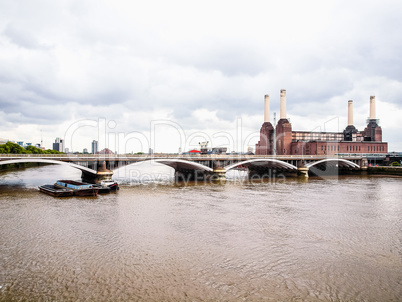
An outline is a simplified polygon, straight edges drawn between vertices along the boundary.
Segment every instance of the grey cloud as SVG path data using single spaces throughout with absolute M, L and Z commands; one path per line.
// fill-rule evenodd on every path
M 22 47 L 29 49 L 34 49 L 39 47 L 39 45 L 32 33 L 31 33 L 24 29 L 17 27 L 14 23 L 13 25 L 12 23 L 7 25 L 4 31 L 4 34 L 14 43 Z
M 47 108 L 35 106 L 34 104 L 21 104 L 21 106 L 16 107 L 6 113 L 6 118 L 7 122 L 18 125 L 31 124 L 50 125 L 54 125 L 58 123 L 63 122 L 67 117 L 70 118 L 70 115 L 66 115 L 66 111 L 62 107 L 54 108 L 45 107 Z
M 229 77 L 238 76 L 255 76 L 274 66 L 269 60 L 269 53 L 264 54 L 262 50 L 257 46 L 252 44 L 242 43 L 234 41 L 223 41 L 214 40 L 210 41 L 205 41 L 206 45 L 191 45 L 186 52 L 174 53 L 169 53 L 166 55 L 179 64 L 192 66 L 200 70 L 219 71 L 224 75 Z
M 273 5 L 263 20 L 256 22 L 252 18 L 256 15 L 247 13 L 239 26 L 237 18 L 229 16 L 218 10 L 213 12 L 213 18 L 207 21 L 200 17 L 180 14 L 172 4 L 162 4 L 169 11 L 159 12 L 150 4 L 130 6 L 130 2 L 121 1 L 110 7 L 95 1 L 68 1 L 58 2 L 41 0 L 39 6 L 24 2 L 0 4 L 0 14 L 3 20 L 0 24 L 0 65 L 0 110 L 8 114 L 12 122 L 29 123 L 57 123 L 73 118 L 65 107 L 75 107 L 77 112 L 74 118 L 103 114 L 116 107 L 135 118 L 138 112 L 156 112 L 159 108 L 169 111 L 175 120 L 191 127 L 191 115 L 194 110 L 203 108 L 216 112 L 221 121 L 230 121 L 242 114 L 263 115 L 263 94 L 271 95 L 271 113 L 279 111 L 279 90 L 283 88 L 288 91 L 288 113 L 307 116 L 319 115 L 331 109 L 335 114 L 343 114 L 344 104 L 332 103 L 333 99 L 346 100 L 372 94 L 382 95 L 387 101 L 399 104 L 402 91 L 401 51 L 402 45 L 398 30 L 401 24 L 398 13 L 402 7 L 395 0 L 381 5 L 367 4 L 363 6 L 343 1 L 333 7 L 327 24 L 314 24 L 314 32 L 300 32 L 305 25 L 289 19 L 275 27 L 269 21 L 273 15 L 282 12 Z M 52 115 L 47 121 L 45 111 Z M 253 9 L 258 11 L 259 6 L 254 4 Z M 117 120 L 119 115 L 110 113 Z M 236 13 L 242 16 L 240 8 Z M 305 9 L 311 8 L 307 2 Z

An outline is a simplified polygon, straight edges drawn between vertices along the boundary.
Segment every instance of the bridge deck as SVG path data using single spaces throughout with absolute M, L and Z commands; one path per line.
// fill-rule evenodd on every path
M 221 155 L 217 154 L 199 155 L 160 154 L 146 155 L 108 155 L 86 154 L 8 154 L 0 154 L 0 160 L 5 160 L 25 158 L 37 158 L 58 160 L 65 161 L 86 161 L 91 160 L 95 161 L 104 160 L 110 161 L 115 160 L 120 161 L 122 160 L 127 161 L 134 161 L 154 159 L 162 159 L 167 158 L 172 159 L 199 160 L 240 160 L 258 158 L 267 159 L 290 160 L 319 160 L 333 158 L 354 159 L 354 160 L 363 158 L 365 156 L 354 154 L 349 155 L 329 156 L 305 155 L 241 155 L 233 154 Z
M 302 170 L 306 173 L 313 168 L 317 169 L 321 167 L 325 169 L 326 165 L 330 164 L 336 168 L 346 168 L 359 169 L 362 165 L 364 157 L 355 155 L 329 156 L 283 156 L 243 155 L 234 154 L 218 155 L 214 154 L 208 155 L 190 155 L 168 154 L 138 155 L 91 155 L 65 154 L 61 155 L 23 154 L 0 154 L 0 166 L 8 164 L 17 164 L 29 162 L 36 162 L 69 165 L 82 171 L 85 177 L 102 177 L 104 173 L 108 178 L 114 173 L 110 171 L 132 164 L 147 161 L 157 162 L 174 168 L 176 172 L 187 174 L 199 171 L 207 175 L 218 173 L 222 174 L 231 169 L 235 169 L 239 167 L 244 167 L 254 171 L 264 171 L 268 169 L 275 169 L 285 172 L 299 172 Z

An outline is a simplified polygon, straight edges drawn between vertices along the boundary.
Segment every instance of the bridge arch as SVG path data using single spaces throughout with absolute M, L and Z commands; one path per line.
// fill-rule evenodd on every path
M 209 167 L 195 162 L 178 159 L 150 159 L 148 160 L 144 160 L 143 162 L 151 161 L 163 164 L 175 169 L 176 170 L 184 169 L 193 170 L 199 170 L 208 172 L 212 172 L 214 170 L 213 169 Z
M 292 170 L 297 170 L 297 167 L 293 165 L 283 161 L 275 159 L 252 159 L 244 161 L 229 165 L 223 168 L 227 171 L 242 165 L 248 165 L 260 167 L 264 167 L 281 168 Z
M 83 166 L 72 163 L 61 161 L 48 159 L 32 158 L 23 158 L 25 159 L 20 159 L 6 160 L 0 161 L 0 165 L 14 164 L 23 163 L 45 163 L 49 164 L 66 165 L 80 170 L 83 172 L 90 174 L 96 175 L 97 171 L 94 170 Z
M 329 158 L 318 161 L 309 163 L 304 166 L 309 169 L 315 166 L 319 166 L 325 163 L 336 163 L 341 167 L 360 168 L 360 166 L 359 165 L 348 160 L 336 158 Z

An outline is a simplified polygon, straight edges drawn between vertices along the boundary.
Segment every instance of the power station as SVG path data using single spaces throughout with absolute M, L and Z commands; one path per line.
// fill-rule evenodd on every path
M 270 102 L 269 95 L 265 95 L 264 110 L 264 122 L 260 130 L 260 139 L 256 146 L 256 155 L 324 155 L 347 154 L 386 154 L 388 151 L 388 144 L 382 141 L 382 128 L 378 125 L 379 121 L 376 117 L 375 108 L 375 96 L 370 96 L 370 113 L 366 128 L 362 131 L 358 131 L 353 123 L 353 100 L 348 100 L 348 124 L 343 132 L 326 132 L 304 131 L 292 131 L 292 126 L 286 115 L 286 90 L 282 89 L 280 92 L 280 118 L 275 128 L 270 121 Z

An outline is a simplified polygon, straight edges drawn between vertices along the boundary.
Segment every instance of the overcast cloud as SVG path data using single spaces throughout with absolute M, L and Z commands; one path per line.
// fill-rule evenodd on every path
M 138 142 L 147 139 L 150 144 L 151 121 L 171 121 L 165 128 L 160 124 L 155 128 L 157 141 L 153 146 L 157 152 L 177 152 L 180 141 L 178 127 L 196 142 L 198 133 L 206 133 L 215 145 L 226 144 L 216 133 L 228 133 L 243 142 L 235 147 L 244 150 L 256 143 L 263 118 L 263 102 L 265 93 L 271 95 L 271 112 L 279 112 L 279 90 L 287 89 L 287 111 L 294 130 L 313 130 L 342 131 L 346 125 L 348 99 L 354 100 L 354 119 L 357 129 L 363 130 L 369 111 L 369 95 L 376 95 L 378 117 L 383 128 L 383 139 L 389 142 L 389 151 L 402 151 L 402 137 L 399 122 L 402 112 L 402 39 L 400 35 L 402 2 L 385 0 L 379 1 L 186 1 L 4 0 L 0 4 L 0 138 L 39 143 L 42 135 L 45 147 L 49 148 L 56 137 L 64 137 L 80 120 L 106 121 L 106 131 L 131 141 L 117 142 L 110 138 L 104 144 L 114 150 L 124 144 L 125 152 L 149 151 Z M 90 147 L 91 139 L 99 139 L 99 130 L 89 126 L 74 131 L 74 146 L 65 146 L 78 151 Z M 242 134 L 238 135 L 240 120 Z

